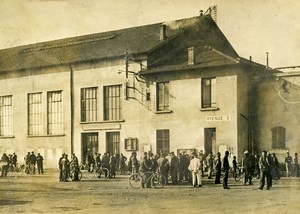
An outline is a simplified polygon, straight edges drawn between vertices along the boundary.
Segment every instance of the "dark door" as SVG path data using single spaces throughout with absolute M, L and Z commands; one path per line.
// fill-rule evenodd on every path
M 205 128 L 204 131 L 204 137 L 205 142 L 204 147 L 205 153 L 206 155 L 209 154 L 215 155 L 216 153 L 216 128 Z
M 85 164 L 88 155 L 91 155 L 92 158 L 94 155 L 94 153 L 98 153 L 99 144 L 98 139 L 98 133 L 82 133 L 82 163 Z
M 116 154 L 120 154 L 120 133 L 118 132 L 107 132 L 106 135 L 106 151 L 110 153 L 111 155 Z

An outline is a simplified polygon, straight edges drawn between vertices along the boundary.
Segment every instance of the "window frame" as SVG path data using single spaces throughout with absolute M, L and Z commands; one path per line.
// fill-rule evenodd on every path
M 106 121 L 121 121 L 122 119 L 122 100 L 121 98 L 122 86 L 121 84 L 117 84 L 115 85 L 109 85 L 103 86 L 103 120 Z
M 156 85 L 156 111 L 159 112 L 170 111 L 170 83 L 169 81 L 166 81 L 162 82 L 157 82 Z M 160 86 L 163 86 L 161 89 Z
M 80 120 L 82 122 L 94 122 L 98 121 L 98 87 L 88 87 L 84 88 L 81 88 L 80 93 L 80 108 L 81 106 L 80 113 L 81 113 Z
M 32 93 L 28 93 L 27 96 L 28 119 L 28 135 L 31 136 L 37 136 L 44 135 L 44 118 L 43 99 L 43 93 L 41 92 L 36 92 Z M 35 96 L 33 95 L 40 95 L 37 97 L 32 97 L 30 96 Z
M 64 121 L 63 97 L 63 91 L 61 90 L 57 90 L 59 91 L 48 91 L 47 94 L 47 135 L 59 135 L 64 134 Z M 54 95 L 55 93 L 59 94 L 59 100 L 53 100 L 53 98 L 51 103 L 50 101 L 50 95 Z M 54 99 L 57 99 L 57 97 L 54 97 Z M 54 108 L 54 112 L 53 110 Z
M 206 78 L 201 78 L 201 109 L 215 109 L 217 108 L 216 95 L 216 85 L 217 85 L 216 81 L 216 77 L 210 77 Z M 210 82 L 209 83 L 209 84 L 206 83 Z
M 6 137 L 13 136 L 13 96 L 11 95 L 7 95 L 5 96 L 0 96 L 0 137 Z M 6 106 L 8 100 L 9 104 L 7 105 Z
M 168 129 L 160 129 L 156 130 L 156 151 L 158 155 L 161 152 L 165 153 L 163 154 L 168 154 L 170 151 L 170 130 Z M 159 145 L 160 143 L 160 147 Z

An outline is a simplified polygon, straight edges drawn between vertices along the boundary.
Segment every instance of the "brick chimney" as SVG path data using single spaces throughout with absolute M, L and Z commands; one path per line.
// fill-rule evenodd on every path
M 195 52 L 194 47 L 190 47 L 186 50 L 188 50 L 187 53 L 188 51 L 187 55 L 188 54 L 187 64 L 189 65 L 193 65 L 195 62 Z
M 166 39 L 166 25 L 164 24 L 163 23 L 160 27 L 160 41 L 162 41 Z

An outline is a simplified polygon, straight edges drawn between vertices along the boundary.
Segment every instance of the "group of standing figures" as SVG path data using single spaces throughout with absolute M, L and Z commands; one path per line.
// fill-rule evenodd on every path
M 33 151 L 32 153 L 28 152 L 24 159 L 25 164 L 19 165 L 17 161 L 19 159 L 18 158 L 15 152 L 12 154 L 6 155 L 8 154 L 4 153 L 3 154 L 0 161 L 1 163 L 1 177 L 6 177 L 9 171 L 10 172 L 19 172 L 23 171 L 23 169 L 26 174 L 35 174 L 36 170 L 36 166 L 37 166 L 38 174 L 42 174 L 44 173 L 43 164 L 43 157 L 42 157 L 39 152 L 36 156 Z
M 202 187 L 202 179 L 204 176 L 204 172 L 207 171 L 207 178 L 212 180 L 213 174 L 215 177 L 215 184 L 222 184 L 223 189 L 229 189 L 228 184 L 229 173 L 232 173 L 234 179 L 238 174 L 242 173 L 243 181 L 244 185 L 253 185 L 252 181 L 255 176 L 259 181 L 259 189 L 264 189 L 264 185 L 268 191 L 272 186 L 272 180 L 280 179 L 282 172 L 279 162 L 275 153 L 268 153 L 264 150 L 260 157 L 245 150 L 241 163 L 237 163 L 236 156 L 230 157 L 229 151 L 225 151 L 222 159 L 219 151 L 214 158 L 211 154 L 205 155 L 202 150 L 198 153 L 194 152 L 191 154 L 180 153 L 177 158 L 173 152 L 169 153 L 169 157 L 162 153 L 155 155 L 150 152 L 145 152 L 141 159 L 138 161 L 136 152 L 133 151 L 128 163 L 128 170 L 133 174 L 139 172 L 144 175 L 144 180 L 149 180 L 148 178 L 151 174 L 151 172 L 160 172 L 166 179 L 167 185 L 169 179 L 172 184 L 177 184 L 185 180 L 189 182 L 194 187 Z M 297 152 L 294 158 L 291 158 L 287 152 L 285 159 L 286 169 L 286 176 L 294 175 L 295 176 L 299 176 L 299 170 Z M 150 187 L 151 183 L 147 182 L 144 187 Z
M 79 164 L 78 157 L 73 153 L 69 161 L 68 156 L 65 152 L 59 160 L 59 172 L 60 170 L 59 179 L 61 181 L 68 181 L 68 178 L 70 178 L 74 181 L 80 181 L 81 170 L 85 170 L 89 173 L 95 172 L 98 173 L 98 178 L 101 178 L 102 172 L 103 172 L 105 178 L 116 178 L 116 173 L 119 169 L 121 175 L 125 173 L 126 169 L 126 162 L 127 158 L 123 154 L 119 155 L 115 154 L 111 156 L 109 152 L 102 154 L 102 157 L 100 153 L 95 153 L 94 156 L 88 154 L 86 157 L 85 164 Z
M 145 181 L 149 181 L 141 187 L 151 187 L 151 184 L 148 178 L 151 174 L 151 172 L 158 172 L 162 174 L 166 179 L 166 184 L 168 184 L 169 176 L 171 184 L 175 185 L 184 180 L 190 182 L 191 185 L 195 187 L 202 187 L 202 179 L 204 176 L 204 172 L 207 168 L 208 172 L 208 178 L 211 179 L 214 169 L 216 172 L 215 184 L 221 184 L 221 172 L 224 172 L 223 183 L 223 189 L 229 189 L 228 184 L 228 175 L 230 167 L 228 157 L 230 152 L 226 151 L 223 160 L 221 160 L 221 155 L 219 152 L 215 160 L 213 158 L 211 154 L 205 156 L 202 150 L 197 154 L 195 151 L 191 155 L 183 153 L 179 154 L 179 157 L 175 156 L 174 152 L 170 152 L 168 157 L 163 153 L 156 155 L 150 152 L 145 152 L 143 156 L 138 161 L 136 152 L 133 151 L 128 163 L 128 170 L 133 174 L 140 172 L 143 176 Z

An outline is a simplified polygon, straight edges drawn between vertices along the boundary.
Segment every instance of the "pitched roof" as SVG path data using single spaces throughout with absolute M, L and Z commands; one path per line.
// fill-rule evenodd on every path
M 0 72 L 6 71 L 19 70 L 49 66 L 68 64 L 87 61 L 92 61 L 116 57 L 123 57 L 127 48 L 130 54 L 135 55 L 141 55 L 149 53 L 165 44 L 175 38 L 182 33 L 195 26 L 199 27 L 204 26 L 209 29 L 211 25 L 211 21 L 206 25 L 203 20 L 212 20 L 210 16 L 206 16 L 204 17 L 194 17 L 180 20 L 141 26 L 106 32 L 68 38 L 46 42 L 39 43 L 0 50 Z M 161 42 L 160 38 L 160 28 L 162 24 L 166 25 L 167 38 Z M 237 55 L 224 36 L 222 43 L 226 49 L 229 47 L 231 55 Z
M 69 38 L 34 44 L 0 50 L 0 71 L 5 71 L 47 66 L 65 64 L 83 61 L 90 61 L 98 59 L 107 58 L 118 56 L 123 56 L 127 48 L 131 54 L 140 54 L 148 52 L 160 44 L 165 42 L 192 25 L 199 21 L 199 17 L 194 17 L 192 18 L 184 19 L 165 23 L 167 26 L 167 39 L 164 41 L 160 41 L 160 26 L 164 23 L 159 23 L 141 26 L 106 32 L 87 35 Z
M 235 65 L 240 63 L 240 59 L 238 58 L 232 57 L 222 52 L 210 47 L 211 46 L 205 46 L 204 47 L 200 47 L 194 48 L 198 50 L 199 51 L 196 51 L 194 59 L 195 63 L 193 64 L 187 64 L 186 60 L 185 62 L 180 64 L 157 67 L 154 67 L 156 68 L 141 71 L 140 74 L 143 75 L 157 73 L 169 72 L 174 71 L 181 71 L 195 69 L 201 69 L 210 67 L 214 67 L 230 65 Z

